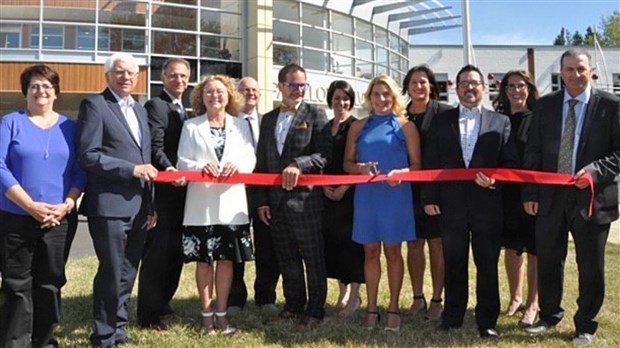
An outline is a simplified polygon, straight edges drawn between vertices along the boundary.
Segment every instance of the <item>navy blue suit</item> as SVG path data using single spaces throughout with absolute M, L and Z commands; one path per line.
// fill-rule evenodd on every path
M 92 343 L 97 346 L 110 347 L 127 339 L 125 328 L 129 316 L 128 311 L 129 300 L 143 249 L 146 232 L 147 216 L 153 212 L 152 190 L 151 185 L 133 176 L 134 166 L 150 163 L 151 157 L 150 134 L 147 122 L 146 109 L 137 103 L 132 106 L 138 120 L 141 136 L 141 144 L 136 142 L 115 97 L 108 88 L 103 93 L 86 98 L 81 102 L 78 119 L 78 153 L 80 166 L 87 172 L 87 183 L 81 205 L 81 212 L 88 217 L 88 223 L 99 265 L 94 281 L 93 298 L 93 311 L 95 323 L 95 331 L 91 337 Z

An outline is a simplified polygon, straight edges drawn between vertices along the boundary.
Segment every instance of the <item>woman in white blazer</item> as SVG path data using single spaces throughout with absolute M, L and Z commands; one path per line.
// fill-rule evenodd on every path
M 196 280 L 202 307 L 203 324 L 209 334 L 220 332 L 224 334 L 232 334 L 237 330 L 229 325 L 226 315 L 228 297 L 230 292 L 233 272 L 233 262 L 242 262 L 254 260 L 252 244 L 250 236 L 245 184 L 222 184 L 198 182 L 188 184 L 183 223 L 186 228 L 183 235 L 183 247 L 186 262 L 196 262 Z M 198 84 L 191 95 L 191 105 L 198 116 L 185 122 L 182 131 L 179 143 L 177 168 L 181 170 L 201 171 L 211 176 L 229 176 L 238 172 L 251 174 L 256 161 L 250 132 L 244 121 L 232 115 L 237 115 L 242 103 L 242 96 L 236 91 L 232 78 L 222 75 L 208 75 Z M 211 304 L 214 284 L 217 296 L 214 312 Z

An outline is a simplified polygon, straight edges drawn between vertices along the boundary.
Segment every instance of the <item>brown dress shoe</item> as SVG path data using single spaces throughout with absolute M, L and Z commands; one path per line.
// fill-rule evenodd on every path
M 298 332 L 310 331 L 316 329 L 321 323 L 322 319 L 317 318 L 313 317 L 306 317 L 299 320 L 296 326 L 295 331 Z

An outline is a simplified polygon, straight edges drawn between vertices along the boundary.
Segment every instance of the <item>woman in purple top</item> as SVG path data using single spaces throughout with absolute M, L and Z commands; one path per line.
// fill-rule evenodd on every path
M 78 167 L 75 155 L 75 139 L 76 123 L 52 110 L 60 91 L 58 73 L 46 65 L 35 65 L 24 70 L 20 78 L 22 91 L 27 101 L 27 109 L 4 115 L 0 120 L 0 210 L 0 265 L 4 302 L 0 308 L 0 347 L 58 347 L 53 335 L 54 328 L 60 319 L 60 290 L 66 281 L 64 270 L 64 254 L 68 225 L 66 216 L 73 209 L 85 183 L 85 175 Z

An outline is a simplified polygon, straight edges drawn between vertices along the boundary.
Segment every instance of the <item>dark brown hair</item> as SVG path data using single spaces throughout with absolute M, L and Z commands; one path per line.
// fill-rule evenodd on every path
M 350 111 L 352 109 L 355 103 L 355 93 L 351 85 L 347 82 L 343 80 L 336 80 L 331 83 L 328 89 L 327 93 L 326 102 L 330 109 L 332 108 L 332 102 L 333 96 L 337 89 L 341 89 L 348 96 L 350 100 L 350 104 L 349 109 Z
M 426 64 L 415 66 L 408 71 L 403 81 L 402 86 L 402 95 L 408 95 L 408 88 L 412 75 L 416 72 L 424 72 L 429 80 L 430 86 L 430 99 L 439 100 L 439 89 L 436 78 L 432 70 Z
M 22 93 L 26 98 L 31 79 L 35 76 L 40 76 L 48 80 L 55 90 L 56 96 L 60 96 L 60 79 L 58 74 L 55 70 L 48 66 L 43 64 L 37 64 L 39 65 L 34 65 L 27 68 L 23 71 L 20 77 L 21 87 Z
M 511 76 L 518 76 L 522 78 L 527 85 L 528 91 L 528 96 L 526 102 L 527 109 L 531 111 L 534 107 L 535 103 L 539 96 L 539 93 L 535 84 L 529 73 L 524 70 L 509 70 L 503 77 L 500 83 L 499 93 L 492 103 L 495 111 L 506 114 L 511 114 L 511 108 L 507 93 L 507 89 L 508 81 Z

